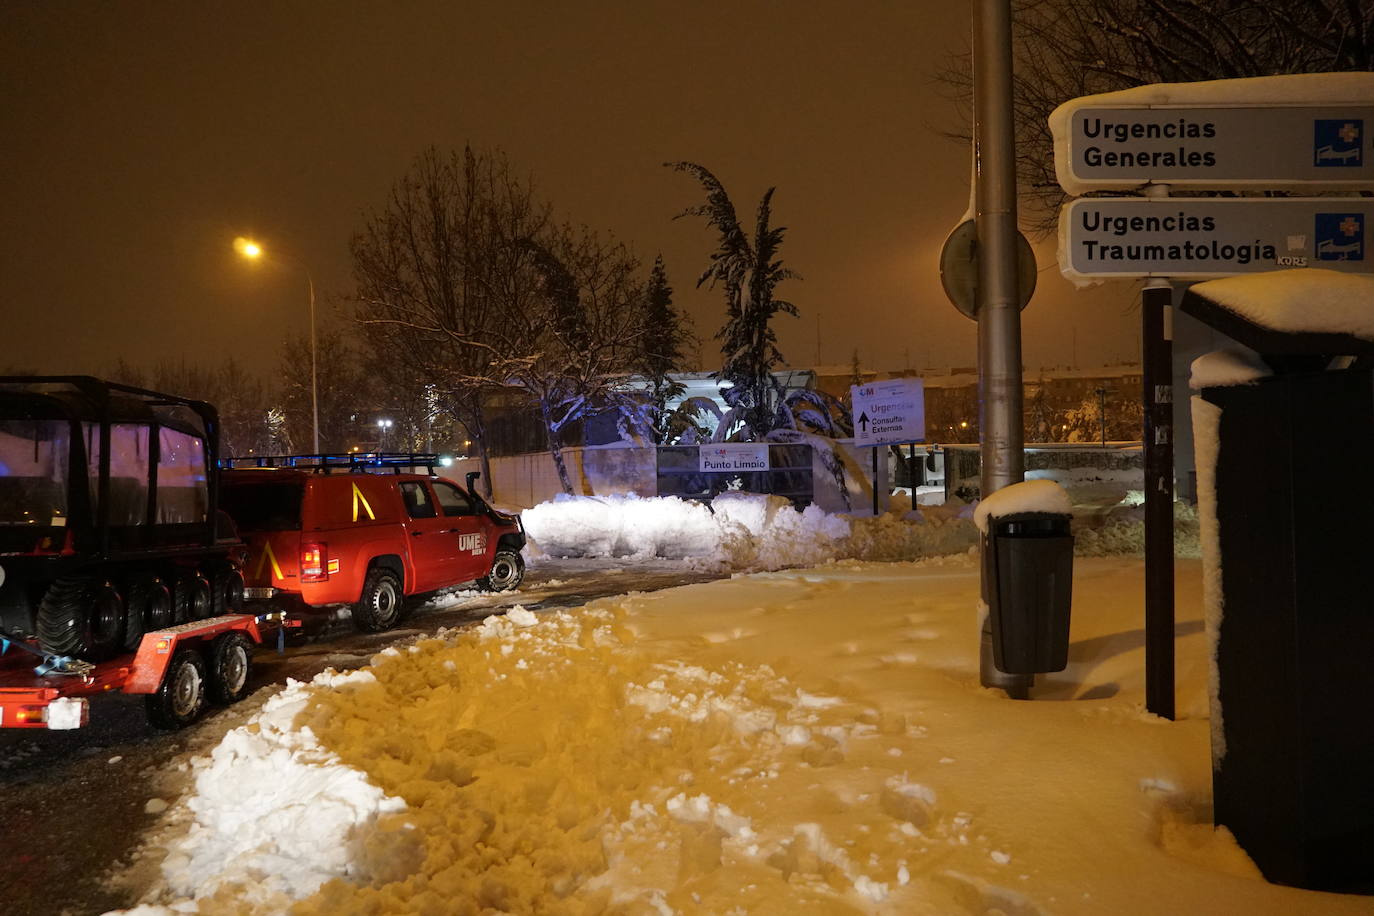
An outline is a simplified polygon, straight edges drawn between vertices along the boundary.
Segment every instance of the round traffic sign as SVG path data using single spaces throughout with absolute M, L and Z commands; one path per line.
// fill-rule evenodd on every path
M 943 288 L 956 309 L 969 318 L 977 320 L 978 252 L 976 224 L 974 220 L 966 220 L 958 225 L 945 241 L 940 258 L 940 271 Z M 1033 250 L 1025 236 L 1017 231 L 1018 273 L 1018 296 L 1020 308 L 1024 309 L 1034 292 L 1037 278 L 1037 269 Z

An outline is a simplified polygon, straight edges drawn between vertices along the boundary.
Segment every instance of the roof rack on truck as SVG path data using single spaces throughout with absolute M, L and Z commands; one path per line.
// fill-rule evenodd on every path
M 218 463 L 220 470 L 262 468 L 285 468 L 313 471 L 320 474 L 341 473 L 390 473 L 399 474 L 423 468 L 433 476 L 435 467 L 444 465 L 444 459 L 433 453 L 354 452 L 339 454 L 314 454 L 267 456 L 238 456 L 221 458 Z

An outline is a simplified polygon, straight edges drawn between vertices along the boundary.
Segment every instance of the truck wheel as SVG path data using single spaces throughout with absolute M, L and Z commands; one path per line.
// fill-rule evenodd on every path
M 40 646 L 46 651 L 61 655 L 78 656 L 90 661 L 101 661 L 113 656 L 122 646 L 126 609 L 121 596 L 110 583 L 86 578 L 67 578 L 56 581 L 48 589 L 39 606 L 36 622 L 36 628 Z
M 213 617 L 238 612 L 243 608 L 245 583 L 241 572 L 236 568 L 228 567 L 215 574 L 213 585 Z
M 124 626 L 122 637 L 122 649 L 131 652 L 137 650 L 144 634 L 146 626 L 146 618 L 143 607 L 136 599 L 136 588 L 128 590 L 129 598 L 125 603 Z
M 247 694 L 252 668 L 253 642 L 241 632 L 233 631 L 222 635 L 215 640 L 210 651 L 209 691 L 211 701 L 221 706 L 237 702 Z
M 132 590 L 129 602 L 131 619 L 136 613 L 140 615 L 146 631 L 165 629 L 173 624 L 173 597 L 171 591 L 162 579 L 154 577 L 141 582 Z
M 524 571 L 524 562 L 520 552 L 507 548 L 498 549 L 493 561 L 492 568 L 488 575 L 477 580 L 476 584 L 479 589 L 490 591 L 508 591 L 517 588 L 523 579 Z
M 352 615 L 355 626 L 362 632 L 382 632 L 394 626 L 400 614 L 404 598 L 400 581 L 392 571 L 377 566 L 369 571 L 359 600 L 354 606 Z
M 146 697 L 146 712 L 149 722 L 156 728 L 166 730 L 177 730 L 190 724 L 201 714 L 206 704 L 206 665 L 200 654 L 192 649 L 184 648 L 177 651 L 170 663 L 161 684 L 156 692 Z
M 213 598 L 209 582 L 198 572 L 192 575 L 182 577 L 177 581 L 175 599 L 175 622 L 179 624 L 194 620 L 207 619 L 213 613 Z

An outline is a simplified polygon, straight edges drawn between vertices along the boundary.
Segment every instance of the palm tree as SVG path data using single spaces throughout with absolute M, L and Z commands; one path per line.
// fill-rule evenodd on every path
M 760 201 L 752 241 L 739 224 L 733 204 L 720 181 L 706 167 L 690 162 L 667 163 L 667 167 L 696 176 L 707 193 L 706 203 L 686 209 L 680 216 L 703 216 L 719 236 L 716 250 L 710 255 L 710 264 L 698 279 L 697 286 L 722 287 L 726 296 L 727 320 L 715 337 L 722 341 L 723 364 L 715 377 L 731 386 L 722 389 L 722 395 L 731 409 L 716 438 L 725 438 L 738 422 L 747 438 L 758 441 L 779 424 L 784 391 L 771 372 L 782 359 L 770 321 L 778 311 L 795 316 L 799 313 L 792 302 L 775 298 L 777 284 L 798 275 L 784 267 L 778 253 L 786 228 L 770 226 L 772 187 Z

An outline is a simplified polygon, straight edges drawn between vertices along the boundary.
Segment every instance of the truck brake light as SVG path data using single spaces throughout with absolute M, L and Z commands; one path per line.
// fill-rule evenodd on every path
M 304 544 L 302 548 L 300 570 L 300 582 L 320 582 L 327 581 L 329 574 L 329 563 L 327 545 L 323 543 Z

